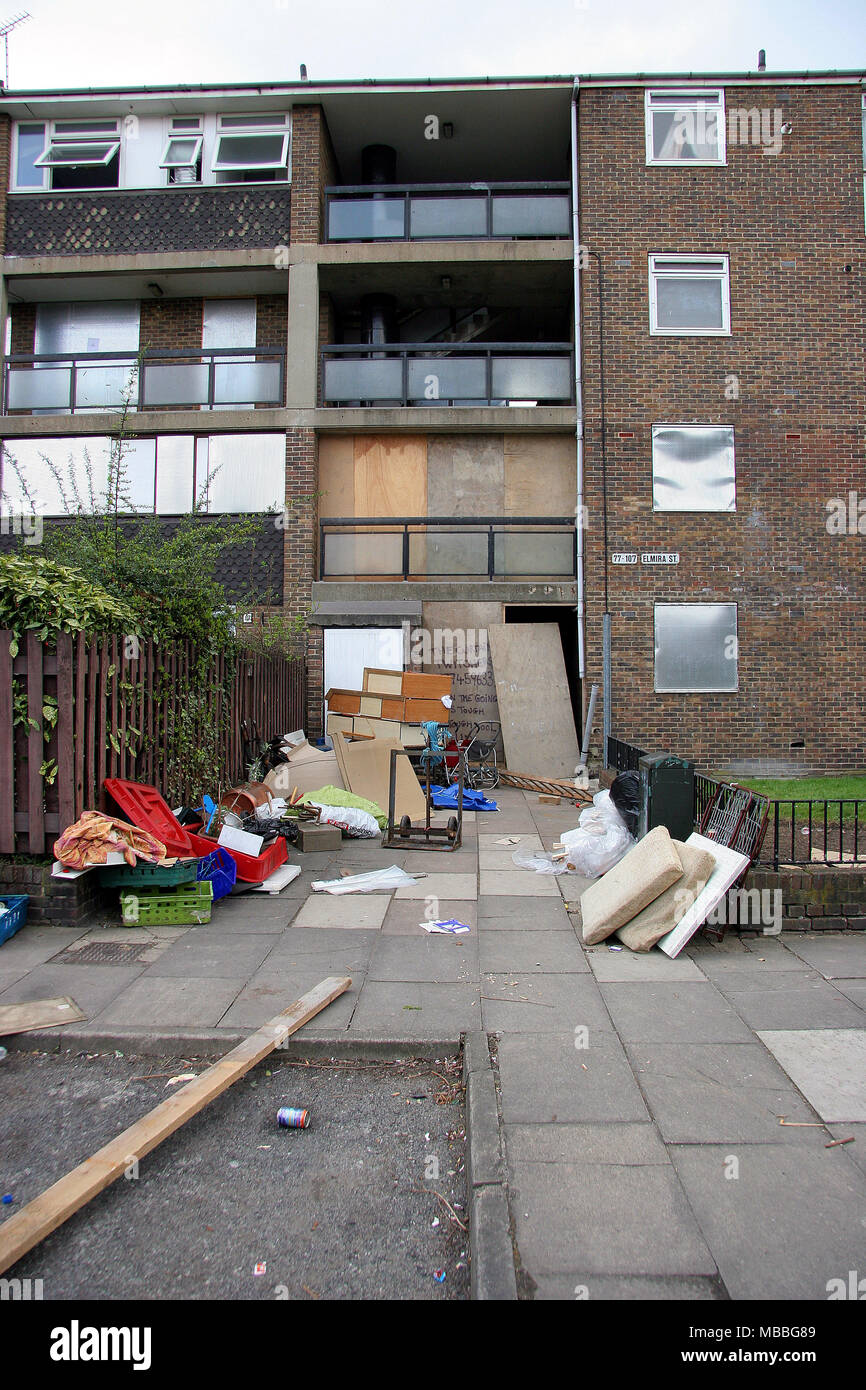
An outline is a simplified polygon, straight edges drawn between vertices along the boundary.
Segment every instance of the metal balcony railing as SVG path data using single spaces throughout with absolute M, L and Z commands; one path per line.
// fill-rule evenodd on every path
M 351 579 L 412 580 L 477 579 L 483 581 L 522 579 L 572 581 L 577 574 L 577 534 L 573 517 L 448 517 L 404 518 L 384 517 L 322 518 L 319 523 L 319 577 L 323 580 Z
M 331 187 L 326 190 L 326 240 L 333 242 L 392 240 L 526 238 L 568 239 L 572 234 L 569 183 L 505 183 L 370 185 Z
M 322 405 L 451 406 L 568 405 L 574 402 L 574 355 L 570 343 L 479 343 L 459 344 L 427 342 L 418 344 L 332 345 L 322 348 Z
M 137 410 L 156 409 L 283 406 L 285 398 L 285 350 L 281 347 L 255 347 L 177 351 L 148 350 L 141 353 L 13 354 L 4 360 L 3 383 L 3 412 L 64 413 L 120 409 L 128 392 L 130 405 Z

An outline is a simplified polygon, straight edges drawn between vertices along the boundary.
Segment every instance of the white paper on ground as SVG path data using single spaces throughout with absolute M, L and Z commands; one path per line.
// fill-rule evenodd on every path
M 276 869 L 270 876 L 261 883 L 254 885 L 251 891 L 263 893 L 277 894 L 301 874 L 301 865 L 283 864 Z
M 394 865 L 389 868 L 329 881 L 315 881 L 310 885 L 314 892 L 327 892 L 331 894 L 342 894 L 356 892 L 387 892 L 401 887 L 414 885 L 416 881 L 412 875 L 406 873 L 398 866 Z
M 450 934 L 455 935 L 469 932 L 470 928 L 466 925 L 459 922 L 454 919 L 449 920 L 425 921 L 418 924 L 427 932 L 434 934 Z
M 675 958 L 695 933 L 700 928 L 731 886 L 750 864 L 750 858 L 695 832 L 684 843 L 688 846 L 709 851 L 717 862 L 704 888 L 692 905 L 672 930 L 659 940 L 658 947 L 671 958 Z

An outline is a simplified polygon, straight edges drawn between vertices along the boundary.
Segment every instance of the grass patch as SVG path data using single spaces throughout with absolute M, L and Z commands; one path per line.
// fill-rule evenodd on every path
M 732 778 L 738 783 L 779 801 L 804 800 L 866 800 L 866 774 L 852 774 L 854 775 L 775 779 Z

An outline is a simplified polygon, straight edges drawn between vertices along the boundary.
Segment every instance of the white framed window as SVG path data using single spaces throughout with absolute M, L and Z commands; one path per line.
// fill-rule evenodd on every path
M 649 262 L 650 333 L 656 335 L 730 335 L 729 261 L 727 255 L 650 254 Z
M 653 511 L 684 512 L 736 511 L 734 427 L 724 425 L 674 425 L 661 424 L 652 426 L 652 475 Z
M 657 603 L 654 607 L 654 688 L 656 692 L 709 692 L 732 693 L 738 690 L 737 603 Z
M 17 133 L 16 187 L 48 187 L 58 189 L 118 187 L 121 143 L 118 120 L 50 121 L 41 153 L 32 153 L 36 140 L 35 127 L 26 122 L 19 125 Z M 36 181 L 37 171 L 47 171 L 48 181 L 39 185 Z M 31 154 L 27 154 L 27 139 L 31 142 Z M 28 181 L 22 184 L 22 176 Z
M 201 182 L 203 137 L 201 118 L 171 118 L 163 152 L 159 167 L 168 170 L 167 180 L 170 184 L 179 183 L 187 184 Z
M 46 181 L 46 171 L 36 163 L 45 150 L 46 126 L 44 122 L 20 122 L 16 127 L 13 143 L 13 158 L 12 187 L 20 189 L 43 189 Z
M 287 115 L 263 116 L 224 115 L 219 117 L 211 167 L 219 182 L 240 182 L 284 179 L 288 176 L 289 130 Z
M 724 90 L 715 88 L 646 89 L 645 107 L 646 164 L 651 165 L 669 166 L 690 165 L 726 165 L 725 114 Z

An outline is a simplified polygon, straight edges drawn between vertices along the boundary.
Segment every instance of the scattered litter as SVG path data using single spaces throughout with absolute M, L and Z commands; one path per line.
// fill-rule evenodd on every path
M 422 1006 L 403 1005 L 403 1010 L 413 1010 L 420 1011 L 422 1010 Z
M 272 1146 L 268 1144 L 261 1144 L 256 1147 L 262 1150 L 270 1150 Z
M 833 1140 L 825 1145 L 825 1148 L 828 1148 L 845 1145 L 856 1141 L 854 1135 L 846 1138 Z
M 355 875 L 345 878 L 326 881 L 313 881 L 311 887 L 314 892 L 326 892 L 332 894 L 341 894 L 355 892 L 388 892 L 394 889 L 414 885 L 415 881 L 413 876 L 405 872 L 399 866 L 393 865 L 388 868 Z
M 456 1263 L 456 1269 L 464 1269 L 468 1267 L 465 1262 L 461 1260 Z
M 2 1205 L 9 1205 L 13 1203 L 14 1199 L 13 1195 L 8 1193 L 3 1195 L 2 1200 Z
M 446 1276 L 446 1272 L 442 1269 L 438 1269 L 433 1272 L 433 1277 L 436 1282 L 441 1284 L 445 1282 Z
M 121 1059 L 124 1057 L 124 1053 L 120 1051 L 115 1050 L 114 1055 L 116 1059 Z
M 191 1073 L 185 1073 L 171 1077 L 166 1083 L 166 1088 L 177 1084 L 184 1083 L 188 1081 L 196 1079 L 197 1074 Z
M 0 1062 L 8 1056 L 8 1050 L 4 1047 L 0 1045 Z
M 624 947 L 608 944 L 608 951 L 622 951 Z
M 461 934 L 470 931 L 470 926 L 461 923 L 455 919 L 448 920 L 426 921 L 418 924 L 427 932 L 434 934 Z
M 818 1127 L 825 1128 L 824 1122 L 794 1122 L 790 1121 L 785 1117 L 779 1117 L 779 1121 L 780 1125 L 790 1127 Z
M 266 1261 L 262 1261 L 255 1264 L 253 1272 L 254 1277 L 258 1277 L 264 1275 L 267 1269 L 267 1265 Z
M 520 836 L 505 836 L 497 839 L 495 843 L 508 846 L 518 844 L 522 837 Z
M 440 1221 L 438 1217 L 434 1217 L 431 1223 L 431 1228 L 436 1228 L 440 1226 Z
M 280 1127 L 289 1128 L 309 1128 L 310 1120 L 309 1110 L 304 1109 L 297 1109 L 284 1106 L 277 1111 L 277 1122 Z
M 309 1296 L 315 1300 L 317 1300 L 320 1298 L 320 1294 L 314 1291 L 305 1284 L 302 1284 L 302 1288 Z

